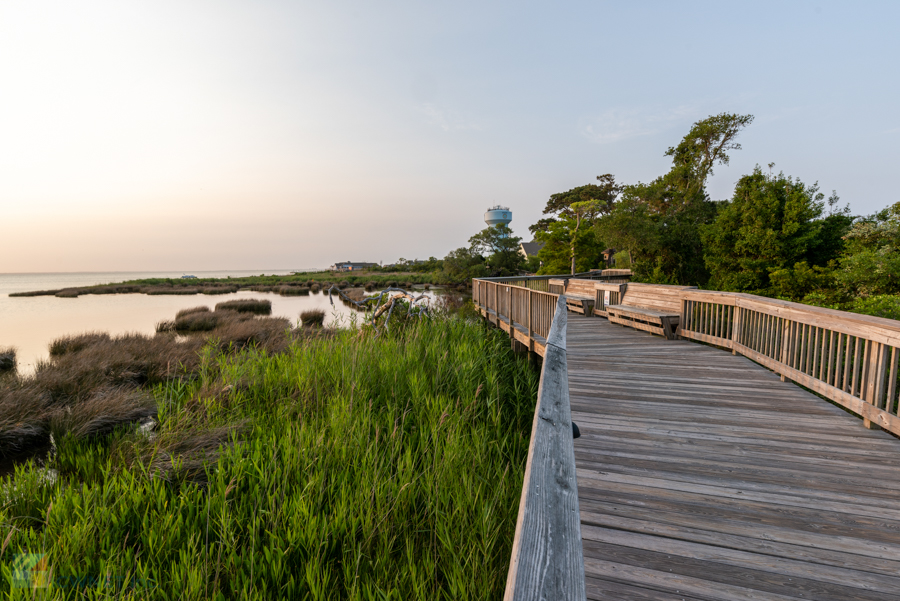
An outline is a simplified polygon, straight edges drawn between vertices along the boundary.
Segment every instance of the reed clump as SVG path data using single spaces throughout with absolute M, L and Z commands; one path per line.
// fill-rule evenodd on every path
M 104 343 L 110 341 L 110 335 L 105 332 L 88 332 L 80 334 L 64 336 L 53 341 L 49 346 L 49 353 L 51 357 L 57 357 L 71 353 L 75 353 L 80 351 L 89 346 L 99 343 Z
M 176 319 L 178 319 L 192 314 L 209 312 L 210 310 L 208 306 L 195 306 L 197 307 L 188 308 L 180 310 L 176 313 Z
M 216 304 L 215 311 L 235 311 L 241 313 L 249 313 L 261 315 L 270 315 L 272 310 L 271 301 L 263 299 L 242 299 L 227 301 Z
M 282 286 L 276 291 L 282 296 L 305 296 L 309 295 L 310 291 L 309 287 L 291 286 Z
M 300 313 L 300 320 L 302 325 L 306 327 L 320 327 L 324 324 L 325 316 L 325 311 L 321 309 L 310 309 L 312 310 L 307 310 Z
M 208 332 L 213 330 L 219 325 L 222 315 L 218 312 L 215 313 L 207 311 L 205 312 L 194 312 L 179 316 L 177 316 L 173 324 L 174 331 L 182 333 L 189 332 Z

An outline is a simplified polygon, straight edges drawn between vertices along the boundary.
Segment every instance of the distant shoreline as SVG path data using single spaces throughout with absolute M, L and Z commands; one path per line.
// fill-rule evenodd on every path
M 76 298 L 82 295 L 128 294 L 175 295 L 205 294 L 210 295 L 228 294 L 243 290 L 279 293 L 286 296 L 302 294 L 312 288 L 324 288 L 335 284 L 341 287 L 378 286 L 390 285 L 404 287 L 427 284 L 433 285 L 438 283 L 431 273 L 393 272 L 343 272 L 316 271 L 312 272 L 296 272 L 289 275 L 257 275 L 241 277 L 209 278 L 200 277 L 184 278 L 148 278 L 105 284 L 9 293 L 10 297 L 54 296 L 60 298 Z

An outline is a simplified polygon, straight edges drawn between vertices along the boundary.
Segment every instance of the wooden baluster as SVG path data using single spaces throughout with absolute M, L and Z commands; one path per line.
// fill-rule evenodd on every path
M 759 345 L 761 336 L 760 331 L 761 333 L 760 321 L 761 323 L 761 314 L 757 311 L 753 311 L 754 320 L 753 323 L 753 343 L 752 347 L 755 352 L 759 352 Z
M 722 327 L 724 322 L 723 315 L 724 305 L 717 305 L 716 333 L 716 337 L 721 338 L 723 337 L 723 331 Z
M 849 393 L 852 382 L 852 377 L 853 363 L 851 355 L 853 351 L 854 337 L 845 334 L 846 346 L 843 369 L 843 383 L 842 390 Z
M 839 332 L 838 331 L 836 338 L 835 353 L 833 386 L 842 390 L 842 377 L 844 372 L 843 351 L 847 336 Z
M 743 309 L 736 305 L 734 306 L 733 315 L 732 340 L 733 344 L 742 344 L 741 319 L 742 321 Z M 733 355 L 737 355 L 737 349 L 733 347 Z
M 866 353 L 864 382 L 865 382 L 864 400 L 871 405 L 881 408 L 881 394 L 883 390 L 884 370 L 885 366 L 884 355 L 884 345 L 866 340 Z M 864 417 L 863 424 L 867 429 L 880 429 L 879 425 Z
M 815 379 L 819 361 L 820 332 L 820 328 L 816 327 L 815 330 L 814 342 L 811 346 L 812 356 L 812 368 L 809 374 Z
M 852 378 L 850 392 L 851 395 L 856 396 L 858 390 L 857 385 L 859 381 L 860 367 L 860 355 L 861 351 L 860 344 L 860 338 L 855 336 L 854 353 L 854 357 L 852 367 Z
M 890 371 L 886 395 L 886 404 L 885 411 L 896 414 L 900 413 L 900 407 L 895 408 L 896 395 L 897 391 L 898 367 L 898 359 L 900 356 L 896 347 L 891 347 Z

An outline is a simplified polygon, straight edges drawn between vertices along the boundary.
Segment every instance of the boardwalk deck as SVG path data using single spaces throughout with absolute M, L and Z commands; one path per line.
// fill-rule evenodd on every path
M 598 319 L 571 314 L 567 329 L 568 370 L 572 417 L 583 434 L 575 446 L 588 598 L 656 600 L 900 600 L 900 441 L 883 432 L 863 429 L 859 420 L 741 356 L 688 341 L 669 341 Z

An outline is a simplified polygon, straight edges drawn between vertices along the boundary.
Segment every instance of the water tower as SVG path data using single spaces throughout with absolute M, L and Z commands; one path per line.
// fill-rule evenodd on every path
M 484 221 L 490 226 L 501 225 L 506 225 L 508 226 L 512 219 L 512 213 L 509 208 L 499 205 L 497 205 L 488 209 L 484 216 Z

